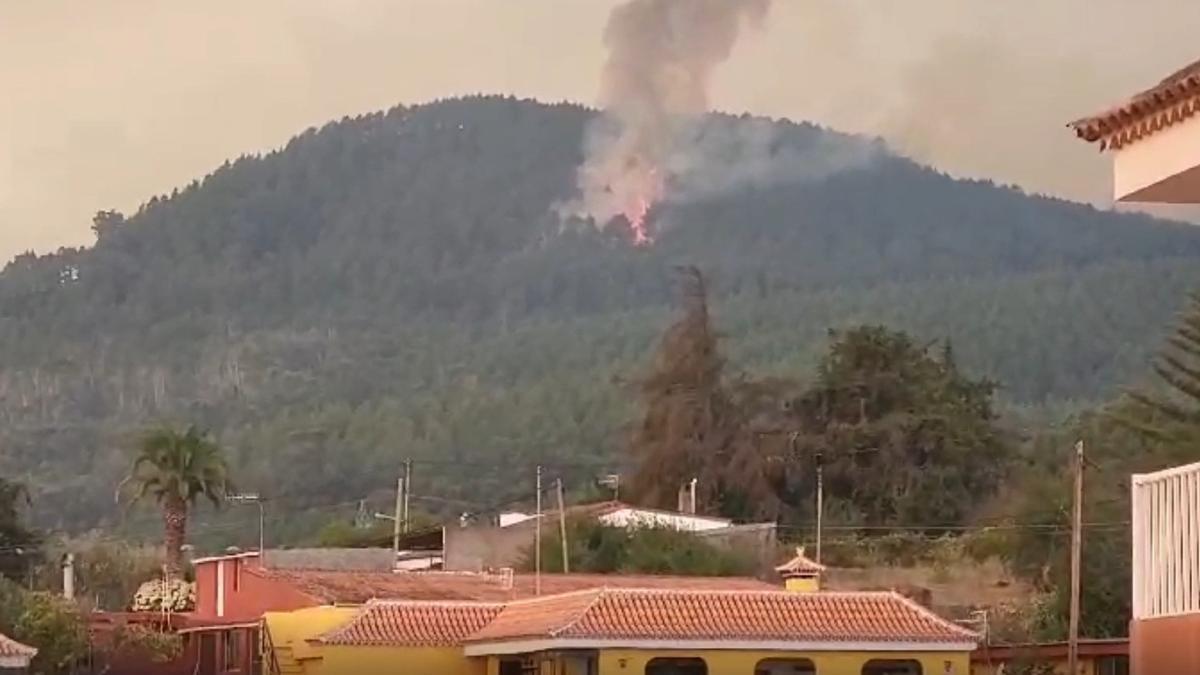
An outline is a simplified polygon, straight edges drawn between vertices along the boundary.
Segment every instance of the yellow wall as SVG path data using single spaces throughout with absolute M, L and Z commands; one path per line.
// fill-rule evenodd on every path
M 346 623 L 356 615 L 358 607 L 321 606 L 285 612 L 269 612 L 264 614 L 264 620 L 273 645 L 278 649 L 287 649 L 295 659 L 311 658 L 316 656 L 315 647 L 306 642 Z
M 973 668 L 972 675 L 999 675 L 1001 663 L 1000 661 L 994 661 L 991 665 L 980 663 L 974 663 Z M 1081 657 L 1078 664 L 1079 668 L 1078 675 L 1091 675 L 1096 672 L 1093 659 Z M 1054 661 L 1054 675 L 1069 675 L 1068 665 L 1065 659 Z M 1012 666 L 1011 661 L 1008 669 L 1011 671 Z
M 761 660 L 771 658 L 807 658 L 813 661 L 819 675 L 861 675 L 862 666 L 871 659 L 913 659 L 921 662 L 925 675 L 969 675 L 969 656 L 968 652 L 950 653 L 857 653 L 853 652 L 799 653 L 736 651 L 657 652 L 634 650 L 603 650 L 600 656 L 600 675 L 643 675 L 647 662 L 656 657 L 686 656 L 703 658 L 707 664 L 710 675 L 753 675 L 756 664 Z M 952 669 L 947 673 L 944 665 L 949 660 Z
M 688 651 L 601 650 L 599 665 L 599 675 L 644 675 L 646 664 L 652 659 L 658 657 L 699 657 L 706 661 L 710 675 L 753 675 L 755 667 L 760 660 L 774 658 L 807 658 L 815 663 L 818 675 L 861 675 L 862 666 L 872 659 L 914 659 L 921 663 L 925 675 L 970 675 L 969 653 L 965 652 L 911 653 L 814 652 L 808 653 L 762 652 L 732 650 Z M 487 675 L 499 675 L 499 657 L 488 657 Z M 547 675 L 557 675 L 562 671 L 549 667 L 542 670 Z M 950 663 L 951 669 L 946 671 L 946 662 Z
M 790 592 L 809 593 L 820 591 L 820 583 L 818 578 L 814 577 L 790 577 L 785 580 L 785 589 Z
M 415 675 L 485 675 L 486 665 L 482 659 L 469 659 L 463 655 L 461 647 L 416 648 L 382 647 L 349 647 L 327 646 L 320 649 L 323 657 L 319 675 L 394 675 L 400 673 Z

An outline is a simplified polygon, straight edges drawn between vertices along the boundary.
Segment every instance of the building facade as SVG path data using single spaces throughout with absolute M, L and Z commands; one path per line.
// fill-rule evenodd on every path
M 1200 673 L 1200 462 L 1154 473 L 1134 475 L 1132 482 L 1132 531 L 1133 535 L 1131 653 L 1133 672 L 1140 674 L 1169 673 Z
M 1200 203 L 1200 74 L 1200 61 L 1169 76 L 1156 85 L 1099 114 L 1078 120 L 1071 124 L 1079 137 L 1111 153 L 1113 158 L 1114 198 L 1121 201 L 1178 204 Z

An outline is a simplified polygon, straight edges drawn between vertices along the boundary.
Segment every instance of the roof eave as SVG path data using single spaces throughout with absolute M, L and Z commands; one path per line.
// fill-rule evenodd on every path
M 907 653 L 916 652 L 970 652 L 977 648 L 976 641 L 904 641 L 853 640 L 837 641 L 747 639 L 683 639 L 582 638 L 526 637 L 468 642 L 464 645 L 464 655 L 471 656 L 507 655 L 553 650 L 576 649 L 637 649 L 656 650 L 669 649 L 734 651 L 810 652 L 814 651 Z

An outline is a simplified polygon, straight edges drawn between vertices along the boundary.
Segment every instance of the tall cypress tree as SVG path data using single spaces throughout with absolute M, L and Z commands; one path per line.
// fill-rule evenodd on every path
M 640 383 L 640 393 L 644 403 L 644 415 L 631 440 L 630 452 L 637 465 L 631 488 L 634 497 L 647 506 L 675 508 L 679 487 L 693 478 L 698 479 L 698 501 L 711 506 L 720 481 L 713 475 L 717 463 L 739 428 L 736 411 L 723 382 L 724 361 L 719 352 L 718 339 L 711 325 L 704 277 L 697 268 L 688 266 L 680 269 L 684 287 L 685 309 L 682 317 L 667 330 L 663 337 L 650 373 Z

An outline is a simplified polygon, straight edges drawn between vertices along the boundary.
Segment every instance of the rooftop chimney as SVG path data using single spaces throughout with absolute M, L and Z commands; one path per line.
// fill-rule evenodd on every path
M 784 580 L 786 590 L 793 592 L 808 593 L 819 591 L 821 574 L 826 568 L 806 557 L 804 551 L 804 547 L 798 547 L 794 558 L 775 568 Z

